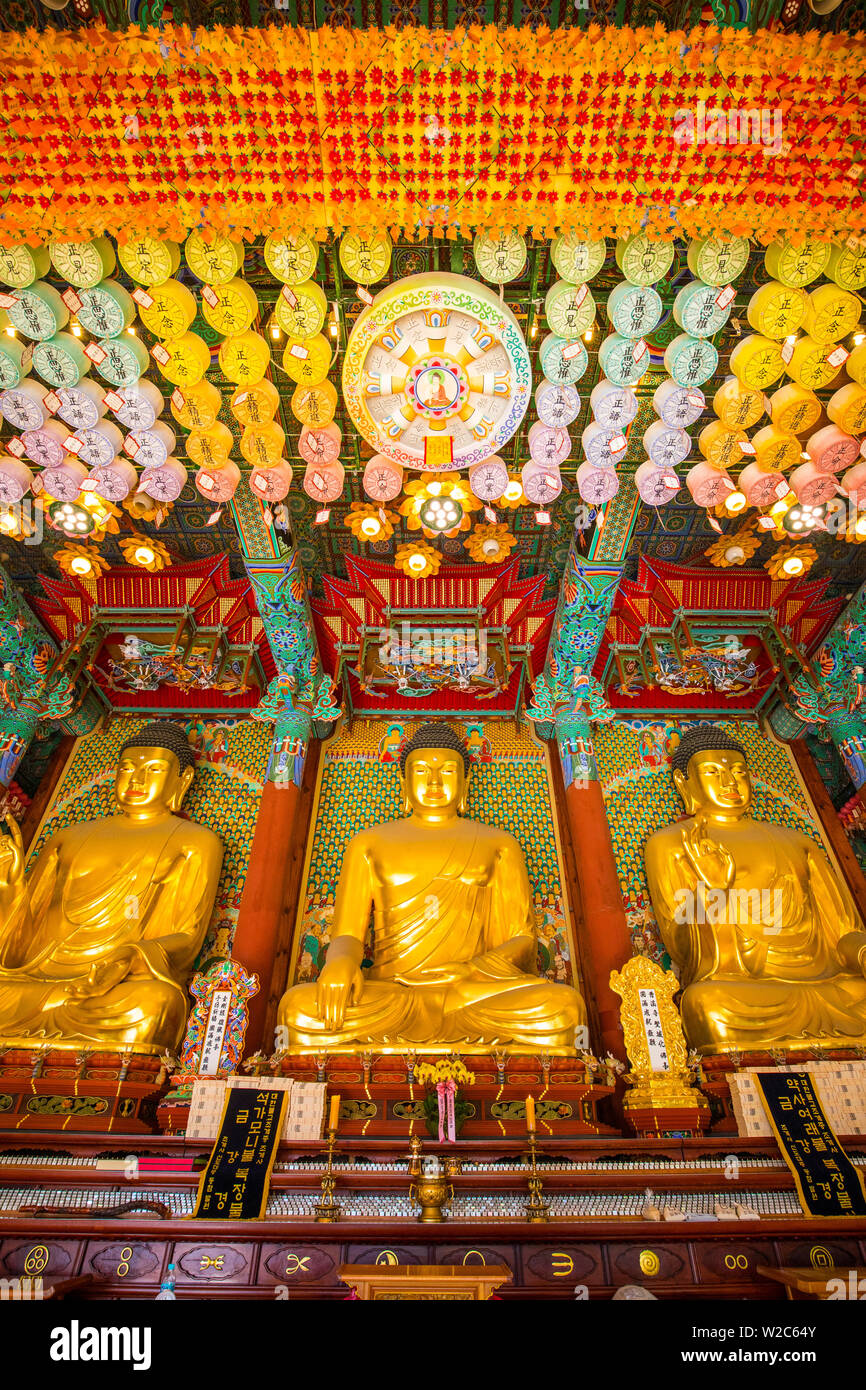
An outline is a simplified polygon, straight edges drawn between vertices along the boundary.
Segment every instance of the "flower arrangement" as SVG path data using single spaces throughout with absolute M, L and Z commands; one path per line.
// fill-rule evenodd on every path
M 445 1058 L 433 1063 L 423 1063 L 415 1067 L 415 1080 L 428 1088 L 423 1104 L 423 1111 L 428 1132 L 442 1141 L 454 1142 L 471 1108 L 467 1103 L 459 1098 L 458 1087 L 475 1084 L 475 1076 L 459 1058 Z

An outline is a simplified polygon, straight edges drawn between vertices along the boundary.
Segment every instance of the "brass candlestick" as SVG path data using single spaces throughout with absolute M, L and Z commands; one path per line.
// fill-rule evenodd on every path
M 322 1194 L 319 1200 L 314 1206 L 316 1222 L 331 1223 L 338 1221 L 341 1217 L 341 1205 L 334 1198 L 336 1180 L 333 1174 L 333 1157 L 336 1140 L 336 1129 L 329 1129 L 328 1136 L 327 1168 L 321 1179 Z
M 530 1175 L 528 1179 L 528 1184 L 530 1200 L 523 1205 L 530 1223 L 549 1222 L 549 1206 L 543 1201 L 543 1183 L 537 1168 L 537 1142 L 535 1132 L 530 1130 L 529 1137 L 530 1153 L 529 1157 L 530 1165 Z

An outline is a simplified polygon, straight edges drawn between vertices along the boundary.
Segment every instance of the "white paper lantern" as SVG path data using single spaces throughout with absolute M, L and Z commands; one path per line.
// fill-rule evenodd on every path
M 523 466 L 521 475 L 525 496 L 534 504 L 544 506 L 556 500 L 561 493 L 563 484 L 557 467 L 544 465 L 531 461 Z
M 564 383 L 556 383 L 544 380 L 536 388 L 534 400 L 540 421 L 545 425 L 554 428 L 564 428 L 573 423 L 580 413 L 581 403 L 580 395 L 574 386 Z
M 623 446 L 624 436 L 621 430 L 614 426 L 607 427 L 593 421 L 584 430 L 581 437 L 581 445 L 588 461 L 596 467 L 610 468 L 615 466 L 619 459 L 623 458 L 626 451 Z
M 571 450 L 571 440 L 567 430 L 552 428 L 537 421 L 528 430 L 528 441 L 531 458 L 539 464 L 558 466 L 569 457 Z
M 509 481 L 507 468 L 503 461 L 495 455 L 473 466 L 468 471 L 469 486 L 474 496 L 485 502 L 491 502 L 501 498 Z
M 108 465 L 119 454 L 123 444 L 123 435 L 120 429 L 110 421 L 103 420 L 93 429 L 78 429 L 73 437 L 81 446 L 77 451 L 77 457 L 90 468 Z
M 620 481 L 614 469 L 608 468 L 600 468 L 587 461 L 580 465 L 576 474 L 576 480 L 579 493 L 584 502 L 594 506 L 600 506 L 611 500 L 619 490 Z
M 48 409 L 43 403 L 48 391 L 43 384 L 32 379 L 25 379 L 16 387 L 3 391 L 0 395 L 0 414 L 16 430 L 28 430 L 41 428 L 49 417 Z
M 122 406 L 115 411 L 115 417 L 120 424 L 133 431 L 152 429 L 161 414 L 165 404 L 163 396 L 157 386 L 146 378 L 142 377 L 133 385 L 124 387 L 117 393 L 123 400 Z
M 592 390 L 590 397 L 590 404 L 595 421 L 603 426 L 623 429 L 635 419 L 638 412 L 638 399 L 631 387 L 618 385 L 606 379 L 601 379 Z
M 105 387 L 85 377 L 76 385 L 56 388 L 56 394 L 60 401 L 56 415 L 74 430 L 94 428 L 105 415 L 107 408 L 104 398 L 106 391 Z
M 188 479 L 187 469 L 181 461 L 175 458 L 169 458 L 159 466 L 145 469 L 141 474 L 139 491 L 145 493 L 156 501 L 166 503 L 175 501 L 179 498 Z
M 634 478 L 635 485 L 641 500 L 649 506 L 658 507 L 667 504 L 676 496 L 680 489 L 680 480 L 672 468 L 657 465 L 649 459 L 637 467 Z
M 656 412 L 666 425 L 687 428 L 703 414 L 706 407 L 706 399 L 704 393 L 696 386 L 684 386 L 668 378 L 656 388 L 653 397 L 653 405 Z
M 691 439 L 685 430 L 679 427 L 666 425 L 663 421 L 659 420 L 649 426 L 643 437 L 643 444 L 649 458 L 659 466 L 675 466 L 685 460 L 691 451 Z
M 130 433 L 126 441 L 126 451 L 134 460 L 137 466 L 147 468 L 161 466 L 173 453 L 177 443 L 175 432 L 167 425 L 161 421 L 155 421 L 150 429 L 140 429 Z

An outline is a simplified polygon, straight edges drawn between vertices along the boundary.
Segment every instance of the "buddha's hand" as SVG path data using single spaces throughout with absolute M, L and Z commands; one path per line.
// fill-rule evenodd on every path
M 363 978 L 359 964 L 349 956 L 342 956 L 333 960 L 327 960 L 318 978 L 316 995 L 318 1015 L 330 1031 L 337 1031 L 342 1028 L 347 1006 L 360 1000 Z
M 681 829 L 681 837 L 686 857 L 700 880 L 708 887 L 714 889 L 729 889 L 733 883 L 736 872 L 735 861 L 727 848 L 709 834 L 706 817 L 698 815 L 692 822 Z
M 106 993 L 127 977 L 135 951 L 130 948 L 121 948 L 115 952 L 92 965 L 86 977 L 70 987 L 70 995 L 75 998 L 85 998 Z
M 9 813 L 3 817 L 11 833 L 0 835 L 0 891 L 17 886 L 23 878 L 24 866 L 24 850 L 20 827 L 15 819 Z

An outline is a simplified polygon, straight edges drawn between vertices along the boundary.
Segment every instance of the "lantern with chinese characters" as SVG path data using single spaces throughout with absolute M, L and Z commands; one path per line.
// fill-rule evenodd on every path
M 555 428 L 565 428 L 576 420 L 580 412 L 581 402 L 580 395 L 574 387 L 565 383 L 559 384 L 543 380 L 535 390 L 535 404 L 539 419 L 543 425 Z
M 68 458 L 62 462 L 44 469 L 41 478 L 43 487 L 50 497 L 58 501 L 73 502 L 79 495 L 82 484 L 87 476 L 87 467 L 75 458 Z
M 263 501 L 267 503 L 282 501 L 289 493 L 294 472 L 288 462 L 282 460 L 270 468 L 253 468 L 249 478 L 249 489 Z
M 530 455 L 534 462 L 546 465 L 560 466 L 571 454 L 571 439 L 566 429 L 550 427 L 537 421 L 530 426 L 528 433 L 528 440 Z
M 162 465 L 173 453 L 176 446 L 177 438 L 174 431 L 161 421 L 157 421 L 150 429 L 137 431 L 126 438 L 126 451 L 140 468 L 153 468 Z
M 376 502 L 388 502 L 399 496 L 403 486 L 403 470 L 400 465 L 378 453 L 366 464 L 363 476 L 363 485 L 366 495 Z
M 228 502 L 234 495 L 241 478 L 240 468 L 230 459 L 218 468 L 199 468 L 195 478 L 195 485 L 202 495 L 217 504 Z
M 119 423 L 132 430 L 148 430 L 153 428 L 164 407 L 163 395 L 154 384 L 146 378 L 141 378 L 134 385 L 123 388 L 118 394 L 123 403 L 113 411 Z
M 89 491 L 109 501 L 116 503 L 123 500 L 137 486 L 138 476 L 135 467 L 126 460 L 118 458 L 106 465 L 93 468 L 81 491 Z
M 643 444 L 649 459 L 658 466 L 672 467 L 684 461 L 689 456 L 692 442 L 687 432 L 683 429 L 666 425 L 663 421 L 659 420 L 649 426 L 643 437 Z
M 304 491 L 315 501 L 326 504 L 336 500 L 342 494 L 345 472 L 342 462 L 335 460 L 326 464 L 314 463 L 307 464 L 303 481 Z
M 309 464 L 322 465 L 329 464 L 338 459 L 342 435 L 340 428 L 333 422 L 315 429 L 303 426 L 298 442 L 298 452 L 302 459 Z
M 793 470 L 788 479 L 790 488 L 795 494 L 799 502 L 811 506 L 823 504 L 836 495 L 837 487 L 836 478 L 832 473 L 820 472 L 812 461 L 802 464 Z
M 611 500 L 619 490 L 620 481 L 614 469 L 608 468 L 599 468 L 588 461 L 581 464 L 576 473 L 576 480 L 578 491 L 583 501 L 592 506 L 600 506 Z
M 742 470 L 738 479 L 738 488 L 744 495 L 749 505 L 760 507 L 767 507 L 784 497 L 788 491 L 788 484 L 781 472 L 766 469 L 754 461 L 747 464 Z
M 706 405 L 704 393 L 696 386 L 684 386 L 671 379 L 666 379 L 656 389 L 653 396 L 653 407 L 660 418 L 666 425 L 686 428 L 697 421 L 704 412 Z
M 26 457 L 42 467 L 60 466 L 68 456 L 65 443 L 72 437 L 67 427 L 58 421 L 48 419 L 42 427 L 24 432 L 20 438 Z
M 105 415 L 107 407 L 105 401 L 105 388 L 87 377 L 74 386 L 58 388 L 55 393 L 60 403 L 56 412 L 57 416 L 74 430 L 81 428 L 94 428 Z M 157 390 L 160 402 L 162 397 Z
M 33 473 L 22 461 L 11 456 L 0 456 L 0 501 L 4 504 L 18 503 L 30 489 L 33 481 Z
M 221 404 L 221 396 L 218 388 L 205 378 L 196 383 L 174 390 L 170 398 L 171 413 L 175 420 L 186 429 L 208 429 L 215 425 Z
M 653 507 L 663 506 L 672 500 L 677 494 L 680 488 L 680 480 L 672 468 L 658 466 L 650 460 L 640 464 L 636 470 L 634 478 L 636 488 L 642 501 Z
M 727 473 L 707 462 L 694 464 L 687 475 L 686 482 L 689 492 L 699 507 L 712 508 L 722 503 L 731 492 L 735 490 L 735 484 Z
M 806 450 L 819 473 L 838 473 L 852 466 L 860 452 L 860 441 L 842 430 L 835 424 L 829 424 L 812 434 L 807 441 Z
M 147 468 L 141 474 L 140 489 L 156 501 L 166 503 L 173 502 L 179 498 L 187 481 L 187 469 L 181 461 L 173 457 L 167 459 L 164 463 L 155 467 Z
M 558 467 L 531 461 L 522 467 L 521 475 L 524 492 L 529 501 L 537 505 L 545 506 L 554 501 L 560 496 L 563 484 Z
M 769 401 L 770 413 L 773 424 L 782 430 L 795 434 L 800 434 L 814 427 L 822 413 L 821 403 L 815 393 L 793 383 L 788 383 L 773 393 Z
M 250 463 L 261 468 L 271 467 L 281 460 L 285 442 L 285 433 L 276 421 L 270 420 L 262 423 L 245 425 L 240 445 L 241 454 Z
M 186 447 L 187 456 L 194 464 L 207 469 L 217 469 L 228 461 L 233 445 L 233 437 L 228 427 L 218 420 L 211 428 L 192 431 L 187 438 Z
M 474 465 L 469 469 L 468 478 L 470 488 L 474 496 L 485 502 L 491 502 L 500 498 L 504 492 L 509 480 L 507 467 L 503 461 L 495 455 L 490 458 Z
M 623 429 L 636 418 L 638 411 L 638 400 L 633 390 L 627 386 L 619 386 L 603 378 L 593 387 L 590 397 L 590 404 L 595 421 L 603 426 Z
M 243 426 L 260 424 L 274 419 L 279 405 L 279 393 L 271 381 L 264 377 L 259 382 L 239 387 L 232 395 L 230 406 L 234 416 Z
M 48 410 L 44 403 L 45 397 L 48 393 L 45 386 L 34 380 L 24 380 L 18 387 L 5 390 L 0 395 L 0 414 L 16 430 L 37 429 L 44 425 L 49 416 Z
M 841 480 L 841 485 L 849 499 L 858 507 L 866 504 L 866 461 L 854 465 L 844 474 Z
M 75 450 L 77 457 L 91 468 L 109 464 L 119 454 L 124 442 L 123 435 L 120 429 L 110 421 L 103 420 L 93 429 L 78 429 L 71 438 L 79 444 Z

